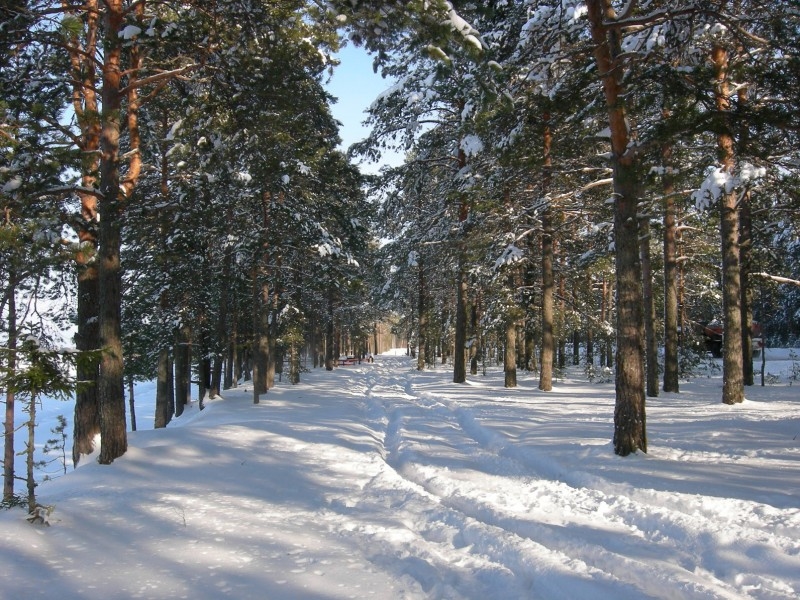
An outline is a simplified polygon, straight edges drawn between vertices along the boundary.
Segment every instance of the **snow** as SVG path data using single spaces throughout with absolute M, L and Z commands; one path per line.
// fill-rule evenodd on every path
M 478 155 L 483 149 L 483 142 L 477 135 L 471 134 L 464 137 L 460 142 L 460 148 L 468 157 Z
M 729 193 L 738 187 L 765 176 L 767 171 L 763 168 L 755 166 L 749 163 L 743 163 L 738 173 L 733 174 L 718 167 L 711 169 L 699 189 L 691 194 L 698 210 L 703 210 L 717 202 L 723 193 Z
M 127 25 L 119 32 L 118 36 L 123 39 L 128 40 L 133 39 L 142 33 L 142 29 L 134 25 Z
M 15 176 L 3 185 L 1 191 L 4 193 L 8 193 L 18 190 L 22 185 L 22 180 L 19 176 Z
M 107 598 L 370 599 L 677 598 L 796 598 L 800 589 L 800 416 L 796 387 L 790 385 L 797 362 L 770 350 L 766 369 L 779 384 L 748 388 L 746 403 L 733 407 L 720 403 L 721 379 L 712 372 L 648 402 L 649 453 L 619 458 L 612 449 L 613 385 L 588 383 L 578 371 L 557 382 L 553 393 L 539 392 L 536 377 L 518 371 L 520 387 L 506 390 L 498 367 L 455 386 L 449 367 L 418 373 L 412 360 L 396 353 L 377 357 L 375 363 L 306 372 L 300 385 L 278 384 L 254 406 L 249 385 L 230 390 L 198 412 L 196 404 L 166 429 L 131 432 L 129 452 L 108 467 L 91 462 L 37 488 L 40 502 L 53 506 L 49 527 L 28 525 L 21 510 L 0 511 L 0 582 L 3 598 L 103 599 Z M 137 419 L 141 427 L 152 424 L 152 384 L 139 385 Z
M 496 271 L 503 267 L 520 261 L 524 258 L 524 254 L 523 250 L 512 244 L 510 244 L 505 248 L 500 256 L 495 261 L 493 269 Z

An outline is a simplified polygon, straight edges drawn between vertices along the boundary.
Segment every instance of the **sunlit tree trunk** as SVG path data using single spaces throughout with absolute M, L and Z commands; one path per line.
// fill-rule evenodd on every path
M 101 447 L 99 459 L 100 464 L 108 464 L 124 454 L 127 449 L 126 421 L 123 377 L 124 373 L 121 332 L 121 264 L 120 260 L 122 216 L 124 211 L 125 197 L 120 184 L 120 140 L 122 105 L 122 88 L 121 41 L 117 33 L 122 30 L 125 14 L 122 0 L 108 0 L 104 14 L 104 47 L 102 71 L 102 118 L 100 176 L 100 188 L 102 195 L 99 210 L 100 217 L 98 246 L 99 288 L 99 329 L 102 352 L 97 388 L 100 419 Z
M 723 383 L 722 402 L 726 404 L 738 404 L 744 401 L 744 385 L 742 345 L 741 281 L 739 239 L 738 193 L 735 189 L 720 195 L 719 203 L 722 264 L 723 325 L 725 334 L 723 338 Z M 730 105 L 730 84 L 728 72 L 729 53 L 724 47 L 717 46 L 712 49 L 711 59 L 715 72 L 715 95 L 716 107 L 721 121 L 717 141 L 720 169 L 730 176 L 734 176 L 735 164 L 735 141 L 729 121 Z
M 68 44 L 72 106 L 80 131 L 77 143 L 82 155 L 81 170 L 81 186 L 84 191 L 97 187 L 101 128 L 97 84 L 97 67 L 94 57 L 100 32 L 97 5 L 97 0 L 86 0 L 85 6 L 83 40 L 76 34 L 70 35 Z M 75 340 L 77 351 L 97 350 L 100 346 L 98 319 L 99 305 L 98 271 L 96 262 L 98 214 L 98 200 L 95 194 L 83 191 L 78 194 L 81 202 L 81 218 L 76 229 L 80 247 L 75 256 L 77 271 L 77 318 Z M 79 364 L 76 370 L 76 379 L 92 383 L 76 391 L 73 425 L 73 443 L 72 454 L 73 464 L 77 466 L 82 456 L 92 454 L 95 449 L 95 438 L 100 432 L 100 421 L 97 391 L 98 364 Z
M 590 27 L 598 73 L 602 80 L 610 125 L 614 191 L 614 229 L 616 272 L 616 374 L 615 383 L 616 399 L 614 419 L 614 448 L 616 454 L 624 456 L 639 450 L 646 452 L 645 391 L 641 270 L 639 260 L 639 238 L 637 211 L 640 195 L 636 156 L 629 151 L 629 134 L 626 119 L 626 97 L 623 87 L 624 65 L 619 58 L 621 54 L 620 40 L 615 29 L 606 27 L 604 21 L 613 21 L 615 16 L 609 0 L 588 0 L 587 5 Z

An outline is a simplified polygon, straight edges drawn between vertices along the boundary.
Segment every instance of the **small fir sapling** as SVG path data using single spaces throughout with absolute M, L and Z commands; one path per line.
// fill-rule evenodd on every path
M 28 433 L 23 453 L 26 457 L 26 472 L 28 519 L 31 523 L 47 524 L 47 517 L 53 509 L 38 504 L 35 491 L 38 484 L 34 477 L 34 468 L 42 464 L 34 460 L 35 440 L 35 433 L 37 421 L 37 409 L 43 397 L 55 399 L 69 399 L 80 384 L 73 375 L 76 365 L 85 361 L 98 361 L 100 351 L 86 352 L 61 351 L 48 349 L 34 336 L 28 336 L 16 351 L 17 355 L 16 367 L 12 370 L 7 368 L 0 376 L 0 385 L 13 391 L 23 404 L 23 410 L 28 416 L 27 421 L 21 425 Z M 65 439 L 66 420 L 60 417 L 58 426 L 51 431 L 61 435 L 61 440 L 55 439 L 48 442 L 52 449 L 63 448 Z

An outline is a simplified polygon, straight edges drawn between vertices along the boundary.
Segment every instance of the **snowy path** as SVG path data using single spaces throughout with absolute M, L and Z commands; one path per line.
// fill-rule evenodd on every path
M 384 413 L 387 462 L 424 500 L 412 512 L 425 511 L 416 526 L 425 541 L 440 549 L 429 554 L 445 556 L 451 563 L 453 552 L 462 556 L 458 564 L 468 564 L 471 578 L 461 590 L 457 571 L 449 578 L 461 596 L 480 598 L 499 585 L 495 573 L 506 572 L 506 597 L 575 597 L 576 589 L 584 588 L 593 598 L 637 596 L 662 597 L 667 588 L 670 596 L 700 598 L 735 598 L 749 588 L 791 597 L 794 591 L 773 578 L 748 573 L 738 553 L 766 557 L 778 566 L 786 553 L 794 554 L 779 574 L 789 577 L 797 567 L 797 513 L 785 524 L 785 515 L 763 504 L 717 499 L 707 509 L 697 496 L 667 495 L 606 481 L 589 473 L 562 468 L 544 453 L 516 444 L 507 436 L 511 413 L 496 430 L 482 424 L 482 416 L 497 418 L 497 401 L 458 402 L 415 388 L 414 381 L 425 377 L 408 371 L 403 378 L 370 376 L 370 414 Z M 475 580 L 486 570 L 490 590 L 475 589 Z M 731 544 L 737 546 L 735 560 L 728 559 Z M 785 537 L 786 524 L 792 537 Z
M 610 444 L 613 389 L 564 381 L 550 395 L 535 391 L 535 381 L 523 379 L 519 389 L 504 390 L 498 372 L 454 387 L 449 371 L 415 372 L 405 357 L 380 357 L 377 363 L 310 373 L 299 386 L 278 385 L 255 407 L 247 389 L 232 391 L 201 413 L 182 418 L 167 430 L 135 432 L 128 454 L 109 468 L 91 464 L 39 488 L 41 500 L 56 506 L 50 528 L 31 528 L 14 511 L 0 514 L 0 598 L 250 598 L 315 600 L 349 598 L 475 600 L 579 598 L 796 598 L 800 588 L 800 414 L 791 388 L 752 390 L 753 400 L 735 409 L 717 404 L 714 379 L 691 384 L 681 394 L 651 401 L 649 455 L 615 458 Z

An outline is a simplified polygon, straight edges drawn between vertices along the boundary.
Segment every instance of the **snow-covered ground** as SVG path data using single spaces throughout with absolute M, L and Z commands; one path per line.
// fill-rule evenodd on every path
M 520 387 L 504 390 L 499 369 L 454 386 L 449 368 L 419 373 L 405 356 L 380 356 L 375 363 L 307 373 L 298 386 L 279 384 L 256 406 L 246 385 L 173 422 L 168 429 L 132 432 L 129 452 L 110 467 L 89 463 L 37 488 L 41 502 L 54 506 L 49 527 L 28 525 L 22 511 L 0 511 L 0 597 L 79 599 L 169 598 L 210 599 L 492 599 L 798 598 L 800 585 L 800 387 L 788 385 L 793 362 L 773 352 L 766 367 L 780 382 L 747 390 L 747 403 L 732 407 L 721 404 L 719 375 L 683 383 L 681 394 L 665 394 L 648 402 L 649 453 L 620 459 L 612 453 L 613 386 L 567 377 L 550 393 L 538 392 L 536 379 L 520 373 Z M 152 427 L 152 389 L 139 386 L 139 427 Z M 72 410 L 63 406 L 45 407 L 44 415 Z

